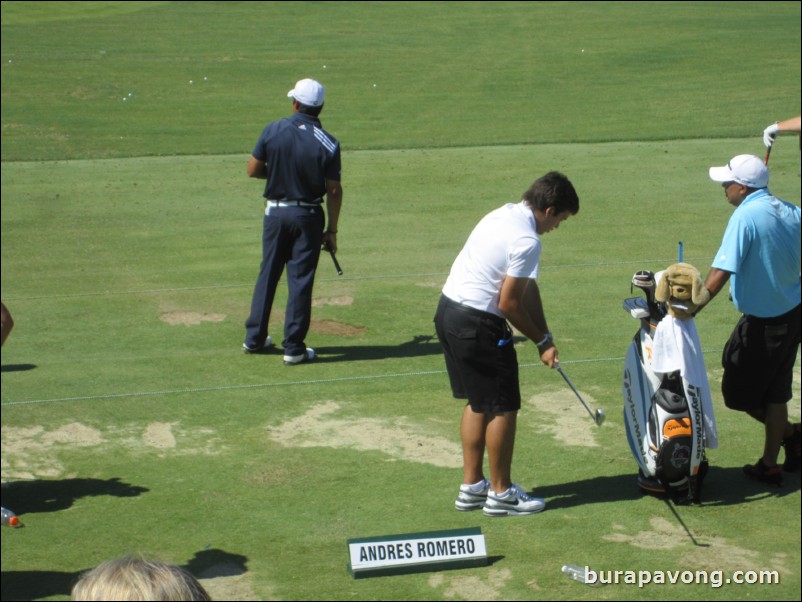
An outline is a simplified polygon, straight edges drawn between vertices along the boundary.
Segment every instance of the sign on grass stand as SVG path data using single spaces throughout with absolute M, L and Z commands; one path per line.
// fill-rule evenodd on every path
M 481 566 L 486 566 L 488 562 L 484 537 L 479 527 L 464 529 L 392 535 L 347 540 L 349 551 L 349 570 L 353 578 L 358 578 Z

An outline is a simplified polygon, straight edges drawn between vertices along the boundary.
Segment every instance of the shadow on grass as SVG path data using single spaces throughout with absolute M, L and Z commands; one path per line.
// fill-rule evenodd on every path
M 531 494 L 547 500 L 549 509 L 565 508 L 596 503 L 607 503 L 638 499 L 642 497 L 654 497 L 661 500 L 666 498 L 662 496 L 643 493 L 637 482 L 636 470 L 629 474 L 612 476 L 603 476 L 548 486 L 536 487 Z M 723 506 L 747 503 L 770 497 L 782 497 L 793 494 L 800 490 L 800 473 L 784 473 L 785 482 L 782 488 L 774 488 L 748 479 L 743 473 L 741 467 L 719 467 L 711 466 L 708 474 L 704 481 L 701 496 L 701 505 L 712 506 Z
M 396 345 L 350 346 L 315 347 L 316 355 L 314 362 L 319 363 L 350 361 L 358 361 L 420 357 L 431 355 L 441 355 L 443 351 L 436 335 L 417 335 L 412 340 Z
M 0 580 L 2 592 L 0 596 L 2 600 L 37 600 L 57 596 L 68 596 L 81 574 L 93 567 L 89 567 L 73 572 L 43 571 L 3 571 Z M 247 557 L 237 554 L 233 554 L 217 549 L 208 549 L 196 553 L 183 567 L 200 579 L 241 575 L 247 571 L 246 567 Z
M 794 494 L 800 490 L 800 473 L 784 473 L 784 486 L 779 488 L 769 486 L 752 480 L 746 477 L 741 467 L 723 467 L 711 466 L 704 482 L 701 499 L 703 505 L 714 506 L 731 505 L 751 502 L 770 497 L 782 497 Z
M 0 367 L 0 372 L 4 373 L 17 372 L 27 371 L 32 370 L 37 368 L 36 364 L 14 364 L 10 365 L 4 365 Z
M 1 575 L 0 586 L 2 600 L 37 600 L 57 596 L 69 596 L 72 588 L 83 570 L 75 572 L 40 571 L 3 571 Z
M 194 557 L 188 562 L 184 566 L 189 572 L 199 578 L 209 578 L 228 577 L 241 575 L 247 572 L 246 564 L 248 559 L 246 556 L 228 553 L 222 550 L 216 549 L 206 549 L 195 553 Z
M 20 516 L 29 513 L 53 512 L 70 508 L 76 500 L 86 497 L 106 495 L 118 497 L 135 497 L 149 491 L 147 488 L 125 483 L 118 478 L 103 479 L 81 478 L 58 480 L 37 480 L 12 482 L 4 484 L 3 491 L 3 505 L 13 509 Z

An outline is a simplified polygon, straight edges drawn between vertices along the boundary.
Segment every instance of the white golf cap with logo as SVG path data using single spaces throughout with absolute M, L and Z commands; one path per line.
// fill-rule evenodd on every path
M 314 107 L 323 106 L 325 91 L 323 86 L 317 81 L 310 79 L 302 79 L 296 83 L 295 87 L 288 92 L 287 96 L 306 106 Z
M 769 179 L 769 172 L 767 167 L 759 157 L 752 155 L 738 155 L 729 161 L 727 165 L 718 167 L 711 167 L 709 170 L 709 175 L 712 180 L 718 182 L 735 182 L 751 188 L 758 189 L 767 187 Z

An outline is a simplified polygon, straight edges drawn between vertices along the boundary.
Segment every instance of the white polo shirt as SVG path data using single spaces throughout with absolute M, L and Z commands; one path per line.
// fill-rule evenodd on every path
M 498 307 L 501 288 L 506 277 L 537 279 L 538 275 L 541 244 L 533 212 L 524 201 L 517 204 L 509 203 L 485 216 L 475 227 L 454 263 L 442 292 L 453 301 L 505 318 Z

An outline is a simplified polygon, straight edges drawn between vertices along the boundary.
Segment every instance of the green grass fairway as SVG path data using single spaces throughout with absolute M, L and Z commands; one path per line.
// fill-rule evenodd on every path
M 800 474 L 786 475 L 785 488 L 771 491 L 742 477 L 741 467 L 760 456 L 763 437 L 755 422 L 722 406 L 719 355 L 739 315 L 723 294 L 697 319 L 716 410 L 721 446 L 708 452 L 711 467 L 700 506 L 676 506 L 639 493 L 624 430 L 621 388 L 623 357 L 638 325 L 621 307 L 636 270 L 661 270 L 676 261 L 678 240 L 684 243 L 685 259 L 706 273 L 732 210 L 706 170 L 744 152 L 763 155 L 762 128 L 800 111 L 800 4 L 796 2 L 494 2 L 80 2 L 2 2 L 2 297 L 16 324 L 2 352 L 2 502 L 19 512 L 24 528 L 2 528 L 2 600 L 66 600 L 80 572 L 128 551 L 189 567 L 216 600 L 800 600 Z M 453 399 L 431 319 L 449 268 L 477 219 L 503 203 L 517 201 L 533 179 L 553 168 L 568 174 L 580 194 L 581 212 L 545 238 L 541 281 L 544 305 L 566 372 L 591 406 L 605 409 L 607 421 L 598 429 L 558 374 L 540 365 L 532 343 L 518 342 L 523 401 L 513 466 L 514 479 L 549 502 L 546 512 L 532 517 L 493 519 L 452 509 L 462 473 L 458 422 L 463 406 Z M 289 113 L 286 92 L 302 77 L 318 77 L 328 88 L 323 124 L 342 140 L 345 198 L 339 240 L 343 276 L 321 255 L 309 343 L 320 355 L 313 363 L 286 369 L 277 353 L 245 356 L 239 349 L 260 258 L 262 184 L 245 177 L 246 160 L 264 124 Z M 492 563 L 486 567 L 354 580 L 347 570 L 347 539 L 481 526 Z M 613 584 L 593 589 L 565 578 L 559 569 L 569 562 L 601 571 L 680 571 L 678 584 Z M 800 204 L 799 138 L 780 137 L 771 155 L 772 192 Z M 281 340 L 285 288 L 275 303 L 271 335 Z M 798 361 L 789 413 L 799 421 L 801 387 Z

